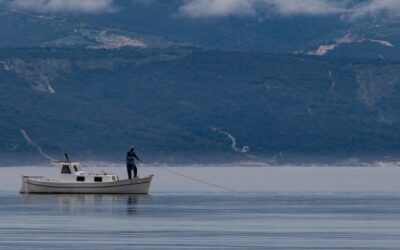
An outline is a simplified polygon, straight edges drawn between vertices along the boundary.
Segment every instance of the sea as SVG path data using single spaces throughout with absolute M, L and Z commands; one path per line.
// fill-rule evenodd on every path
M 374 249 L 400 249 L 400 168 L 395 166 L 344 167 L 301 166 L 275 167 L 271 166 L 234 164 L 219 166 L 208 165 L 174 166 L 145 165 L 138 169 L 141 176 L 155 174 L 149 195 L 58 195 L 22 195 L 18 193 L 21 183 L 21 175 L 40 175 L 56 177 L 59 171 L 56 167 L 40 166 L 18 167 L 0 167 L 0 249 L 8 250 L 19 249 L 23 250 L 84 249 L 108 250 L 113 249 L 294 249 L 300 250 L 325 249 Z M 121 165 L 103 166 L 87 168 L 93 172 L 114 172 L 126 178 L 125 166 Z

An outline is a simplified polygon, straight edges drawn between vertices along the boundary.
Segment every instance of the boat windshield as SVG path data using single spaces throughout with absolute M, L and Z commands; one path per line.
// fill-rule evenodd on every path
M 63 165 L 61 171 L 62 174 L 71 174 L 71 171 L 68 165 Z

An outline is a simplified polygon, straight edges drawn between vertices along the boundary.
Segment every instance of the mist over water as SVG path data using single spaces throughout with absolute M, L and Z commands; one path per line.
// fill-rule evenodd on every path
M 260 163 L 249 162 L 235 164 L 205 165 L 199 164 L 175 166 L 163 164 L 139 164 L 138 171 L 139 176 L 155 175 L 150 189 L 152 193 L 170 191 L 174 193 L 213 192 L 221 192 L 225 191 L 165 170 L 171 170 L 177 173 L 216 184 L 242 192 L 258 193 L 271 192 L 283 192 L 287 193 L 298 192 L 324 193 L 337 192 L 355 192 L 374 193 L 378 192 L 395 193 L 400 189 L 400 168 L 397 167 L 397 163 L 381 163 L 374 165 L 354 167 L 310 166 L 306 167 L 294 166 L 279 167 Z M 54 166 L 47 165 L 43 166 L 17 167 L 0 167 L 0 192 L 14 192 L 20 189 L 22 175 L 44 176 L 50 178 L 58 178 L 59 168 Z M 122 178 L 127 178 L 126 167 L 122 164 L 116 164 L 101 162 L 87 162 L 82 164 L 86 172 L 102 172 L 118 174 Z
M 0 169 L 0 249 L 189 249 L 373 249 L 397 249 L 400 244 L 400 206 L 399 183 L 400 167 L 270 167 L 203 167 L 199 165 L 188 167 L 165 167 L 170 170 L 223 186 L 241 193 L 231 192 L 194 181 L 153 166 L 145 166 L 138 168 L 141 176 L 155 174 L 149 195 L 18 195 L 21 174 L 30 174 L 57 177 L 59 169 L 51 167 L 5 167 Z M 88 171 L 98 172 L 102 170 L 117 173 L 122 177 L 126 177 L 125 166 L 119 165 L 110 167 L 89 167 Z

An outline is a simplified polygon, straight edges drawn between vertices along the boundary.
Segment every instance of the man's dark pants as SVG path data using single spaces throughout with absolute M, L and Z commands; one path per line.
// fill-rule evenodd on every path
M 127 164 L 127 168 L 128 176 L 129 179 L 132 179 L 132 169 L 134 173 L 134 178 L 138 177 L 137 176 L 137 168 L 135 164 Z

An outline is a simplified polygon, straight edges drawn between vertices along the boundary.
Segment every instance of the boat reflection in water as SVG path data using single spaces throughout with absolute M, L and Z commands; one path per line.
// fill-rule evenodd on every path
M 86 215 L 101 214 L 105 213 L 112 216 L 115 215 L 127 214 L 131 215 L 139 212 L 138 206 L 146 204 L 150 199 L 149 195 L 132 194 L 120 195 L 94 194 L 31 194 L 27 195 L 22 195 L 25 206 L 32 207 L 41 206 L 46 203 L 46 210 L 50 213 L 60 213 L 72 215 L 78 214 L 81 215 Z

